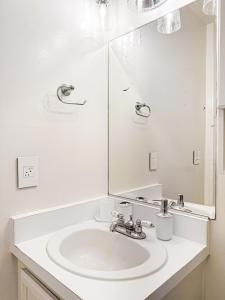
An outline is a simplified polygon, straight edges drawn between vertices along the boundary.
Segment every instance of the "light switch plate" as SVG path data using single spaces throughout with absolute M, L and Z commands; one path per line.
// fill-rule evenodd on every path
M 150 152 L 149 155 L 149 170 L 152 171 L 156 171 L 158 167 L 158 153 L 156 152 Z
M 39 158 L 36 156 L 28 156 L 26 157 L 18 157 L 18 188 L 22 188 L 33 187 L 38 186 L 39 178 Z
M 193 165 L 200 165 L 201 161 L 201 153 L 199 149 L 195 150 L 193 152 Z

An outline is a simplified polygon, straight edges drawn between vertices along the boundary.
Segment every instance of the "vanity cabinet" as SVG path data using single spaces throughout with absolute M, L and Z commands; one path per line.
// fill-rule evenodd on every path
M 18 294 L 19 292 L 18 300 L 63 300 L 61 299 L 60 299 L 56 296 L 48 289 L 37 279 L 30 273 L 27 269 L 19 268 L 19 281 Z

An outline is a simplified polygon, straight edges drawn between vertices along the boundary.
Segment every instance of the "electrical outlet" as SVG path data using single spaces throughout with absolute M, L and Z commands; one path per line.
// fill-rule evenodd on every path
M 37 156 L 30 156 L 26 157 L 19 157 L 18 160 L 18 188 L 34 187 L 38 185 L 38 177 L 39 171 L 38 173 L 39 164 L 39 160 Z
M 25 166 L 23 169 L 23 177 L 26 178 L 35 177 L 35 167 L 33 166 Z

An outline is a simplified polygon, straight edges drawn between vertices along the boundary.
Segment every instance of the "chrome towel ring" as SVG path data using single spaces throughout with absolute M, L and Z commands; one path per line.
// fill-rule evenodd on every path
M 151 115 L 151 110 L 150 106 L 145 103 L 136 102 L 135 108 L 136 114 L 140 116 L 145 118 L 149 118 Z
M 81 106 L 86 104 L 87 102 L 86 100 L 82 102 L 67 102 L 62 98 L 65 97 L 70 96 L 71 92 L 75 89 L 73 85 L 69 85 L 63 84 L 59 87 L 58 86 L 57 92 L 57 96 L 60 102 L 64 103 L 62 104 L 75 105 L 79 105 Z

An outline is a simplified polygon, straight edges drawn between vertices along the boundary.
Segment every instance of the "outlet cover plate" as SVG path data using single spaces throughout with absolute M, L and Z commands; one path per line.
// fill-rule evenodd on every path
M 18 188 L 22 188 L 33 187 L 38 186 L 39 178 L 39 160 L 38 156 L 29 156 L 25 157 L 18 157 L 17 162 L 18 160 L 18 165 L 17 163 L 18 169 Z

